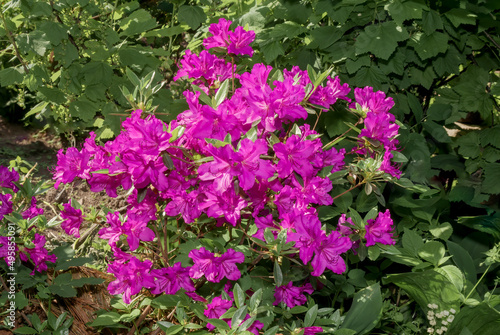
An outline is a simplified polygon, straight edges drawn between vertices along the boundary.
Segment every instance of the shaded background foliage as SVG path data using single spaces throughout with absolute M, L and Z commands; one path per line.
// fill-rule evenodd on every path
M 397 186 L 381 186 L 380 192 L 391 211 L 397 215 L 397 230 L 401 243 L 382 252 L 387 260 L 381 260 L 375 249 L 367 250 L 365 257 L 380 261 L 380 267 L 371 269 L 366 277 L 379 280 L 388 273 L 407 272 L 389 277 L 387 281 L 401 287 L 422 307 L 429 302 L 423 296 L 428 288 L 419 286 L 419 282 L 441 282 L 450 276 L 451 267 L 443 270 L 447 255 L 453 256 L 453 264 L 466 275 L 462 285 L 471 288 L 488 264 L 482 264 L 485 254 L 500 237 L 499 195 L 500 191 L 500 148 L 499 101 L 500 47 L 499 24 L 500 4 L 496 1 L 342 0 L 301 1 L 185 0 L 131 2 L 81 1 L 51 1 L 19 0 L 4 4 L 0 29 L 1 45 L 0 97 L 4 113 L 22 115 L 27 121 L 35 118 L 59 134 L 84 134 L 93 129 L 103 141 L 116 135 L 129 104 L 119 88 L 126 86 L 132 93 L 134 86 L 125 73 L 128 67 L 140 78 L 156 69 L 153 81 L 164 85 L 153 97 L 157 115 L 166 121 L 170 120 L 186 107 L 181 95 L 186 83 L 171 82 L 184 49 L 196 50 L 207 33 L 209 24 L 223 17 L 256 32 L 255 54 L 246 64 L 265 62 L 278 67 L 310 67 L 320 72 L 332 65 L 342 81 L 358 87 L 371 86 L 385 92 L 395 100 L 394 112 L 401 126 L 399 139 L 403 154 L 396 157 L 402 165 L 404 173 Z M 337 199 L 334 207 L 322 207 L 320 211 L 323 221 L 334 226 L 339 215 L 353 209 L 364 215 L 381 201 L 373 191 L 355 190 Z M 334 110 L 322 116 L 318 127 L 331 139 L 343 134 L 355 120 L 346 110 Z M 337 285 L 343 289 L 334 298 L 352 297 L 355 288 L 364 287 L 352 271 L 352 277 L 339 276 Z M 494 268 L 477 289 L 481 296 L 492 287 L 494 278 L 498 276 L 498 266 Z M 335 185 L 334 196 L 347 190 L 350 185 Z M 435 293 L 442 286 L 436 284 Z

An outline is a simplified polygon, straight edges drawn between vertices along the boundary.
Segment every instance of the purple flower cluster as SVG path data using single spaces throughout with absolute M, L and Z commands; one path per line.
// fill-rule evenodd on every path
M 55 263 L 58 258 L 54 255 L 49 255 L 45 247 L 46 241 L 45 236 L 40 235 L 37 233 L 35 233 L 34 246 L 33 248 L 25 248 L 24 251 L 19 254 L 19 256 L 22 261 L 27 261 L 30 259 L 34 262 L 35 267 L 31 273 L 32 276 L 35 272 L 35 271 L 42 272 L 47 270 L 47 266 L 46 262 L 50 262 Z
M 117 279 L 108 285 L 112 294 L 122 294 L 126 304 L 145 287 L 155 294 L 174 294 L 183 288 L 193 299 L 204 300 L 196 295 L 193 281 L 203 277 L 209 282 L 234 281 L 242 277 L 237 265 L 245 261 L 244 254 L 229 248 L 223 253 L 215 253 L 203 247 L 188 252 L 193 265 L 185 268 L 180 263 L 159 269 L 149 260 L 142 261 L 123 250 L 134 251 L 156 238 L 152 224 L 165 215 L 200 228 L 210 218 L 216 227 L 241 228 L 241 222 L 255 224 L 255 238 L 262 239 L 267 228 L 276 237 L 279 233 L 286 234 L 287 242 L 294 242 L 294 251 L 303 263 L 312 267 L 311 276 L 321 276 L 327 268 L 338 274 L 347 271 L 343 255 L 354 246 L 349 236 L 355 229 L 347 225 L 330 232 L 323 229 L 316 207 L 332 205 L 332 182 L 323 172 L 336 172 L 344 167 L 345 150 L 324 150 L 319 134 L 308 125 L 297 126 L 294 122 L 308 118 L 307 105 L 318 105 L 326 112 L 339 100 L 350 102 L 348 85 L 339 83 L 341 79 L 328 77 L 325 85 L 313 88 L 307 72 L 296 67 L 284 71 L 281 80 L 270 81 L 271 66 L 256 64 L 247 72 L 237 74 L 235 65 L 205 50 L 198 55 L 188 50 L 181 61 L 181 67 L 175 79 L 186 77 L 210 96 L 214 95 L 224 81 L 231 78 L 234 82 L 230 94 L 217 105 L 205 105 L 200 102 L 200 92 L 183 92 L 189 108 L 168 124 L 137 109 L 123 124 L 122 132 L 103 146 L 96 145 L 93 133 L 80 150 L 73 148 L 58 153 L 58 164 L 54 176 L 57 185 L 71 182 L 77 177 L 86 180 L 93 192 L 105 191 L 111 197 L 116 197 L 120 189 L 131 190 L 126 213 L 107 213 L 105 226 L 99 231 L 100 237 L 108 241 L 114 252 L 115 260 L 107 269 Z M 382 146 L 388 154 L 396 148 L 398 127 L 389 111 L 393 100 L 369 88 L 354 91 L 356 101 L 366 113 L 357 153 L 370 156 Z M 206 48 L 231 55 L 253 55 L 250 45 L 256 35 L 239 27 L 230 32 L 231 21 L 222 19 L 209 27 L 210 36 L 203 42 Z M 304 294 L 314 292 L 310 283 L 297 288 L 291 282 L 275 289 L 275 304 L 283 302 L 289 307 L 304 304 L 307 300 Z M 367 224 L 366 231 L 367 243 L 388 242 L 390 216 L 385 216 Z M 63 219 L 66 232 L 77 235 L 82 215 L 66 203 Z M 232 301 L 215 297 L 204 312 L 208 318 L 220 318 L 232 305 Z M 383 170 L 393 175 L 397 173 L 388 155 Z M 262 325 L 257 320 L 248 330 L 257 334 Z M 307 333 L 319 332 L 318 327 L 309 327 Z M 126 242 L 124 250 L 118 248 L 119 242 Z M 165 211 L 158 214 L 157 207 Z M 365 145 L 364 140 L 375 145 Z

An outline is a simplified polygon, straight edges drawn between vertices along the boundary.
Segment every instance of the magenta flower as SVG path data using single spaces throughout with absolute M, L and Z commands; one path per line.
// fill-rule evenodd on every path
M 242 26 L 238 26 L 233 32 L 229 31 L 230 44 L 228 46 L 228 53 L 236 55 L 247 55 L 252 57 L 253 53 L 253 49 L 249 45 L 254 41 L 255 37 L 255 31 L 248 31 L 244 30 Z
M 310 162 L 310 158 L 314 153 L 311 141 L 302 141 L 298 135 L 291 135 L 286 141 L 286 143 L 276 143 L 274 146 L 276 156 L 279 160 L 277 166 L 278 174 L 280 178 L 286 178 L 294 171 L 301 175 L 304 178 L 312 177 L 314 174 L 314 169 Z
M 352 243 L 349 237 L 345 237 L 336 231 L 332 231 L 327 237 L 322 239 L 318 243 L 316 247 L 314 259 L 312 260 L 311 264 L 314 270 L 311 274 L 314 276 L 320 276 L 325 270 L 327 268 L 331 270 L 336 274 L 340 274 L 346 271 L 346 264 L 340 254 L 347 252 L 352 247 Z
M 35 271 L 42 272 L 47 270 L 47 266 L 46 262 L 50 262 L 55 263 L 57 259 L 56 255 L 49 255 L 47 250 L 45 248 L 46 240 L 44 236 L 35 233 L 35 238 L 33 242 L 35 246 L 32 248 L 25 248 L 24 251 L 25 253 L 21 252 L 20 257 L 22 261 L 28 261 L 29 257 L 34 262 L 35 267 L 31 273 L 31 275 L 34 275 Z
M 84 220 L 82 212 L 80 209 L 76 209 L 71 206 L 71 201 L 67 202 L 69 203 L 64 204 L 64 210 L 62 210 L 60 215 L 65 220 L 61 224 L 61 226 L 67 234 L 72 235 L 79 239 L 80 236 L 79 229 Z
M 396 137 L 398 134 L 399 126 L 395 123 L 395 115 L 388 113 L 368 113 L 364 121 L 365 127 L 357 137 L 361 139 L 364 137 L 371 140 L 371 142 L 375 142 L 375 146 L 381 145 L 387 150 L 395 150 L 398 143 Z
M 393 238 L 393 220 L 391 219 L 389 210 L 387 209 L 384 213 L 380 213 L 375 220 L 372 219 L 367 221 L 365 239 L 366 237 L 366 246 L 371 246 L 376 244 L 374 243 L 379 243 L 387 245 L 394 245 L 395 241 Z
M 13 182 L 17 182 L 19 179 L 19 175 L 17 171 L 13 169 L 10 172 L 9 168 L 8 168 L 4 166 L 0 166 L 0 188 L 9 188 L 16 192 L 18 191 L 18 189 Z
M 309 282 L 301 287 L 297 287 L 293 286 L 293 282 L 291 281 L 286 285 L 276 287 L 274 295 L 275 299 L 272 305 L 277 305 L 283 301 L 287 307 L 292 308 L 299 305 L 302 305 L 308 301 L 304 293 L 310 294 L 314 291 L 312 286 Z
M 23 220 L 24 219 L 28 219 L 28 220 L 40 215 L 42 215 L 44 212 L 43 208 L 37 208 L 36 203 L 36 199 L 34 196 L 31 201 L 31 204 L 29 208 L 22 213 Z
M 1 236 L 0 237 L 0 258 L 3 258 L 9 267 L 15 263 L 15 256 L 12 255 L 12 253 L 17 254 L 18 250 L 17 244 L 14 243 L 14 237 L 12 236 L 7 237 Z
M 342 235 L 347 236 L 354 234 L 355 227 L 353 222 L 351 218 L 346 218 L 346 214 L 342 214 L 338 221 L 337 229 Z
M 385 172 L 398 179 L 400 178 L 402 173 L 399 168 L 400 168 L 400 166 L 391 162 L 391 160 L 393 157 L 391 151 L 387 150 L 384 154 L 382 163 L 380 167 L 380 170 Z
M 166 268 L 152 270 L 151 273 L 155 278 L 155 288 L 150 292 L 154 294 L 159 294 L 163 293 L 168 294 L 176 294 L 178 290 L 182 288 L 188 292 L 194 292 L 195 288 L 189 274 L 190 267 L 183 268 L 180 262 L 177 262 L 174 266 Z
M 226 48 L 230 42 L 229 33 L 229 28 L 232 22 L 223 18 L 220 18 L 218 23 L 211 24 L 209 28 L 209 32 L 213 35 L 208 37 L 203 40 L 203 44 L 206 49 L 217 48 Z
M 90 178 L 90 174 L 89 163 L 90 155 L 84 148 L 80 153 L 75 147 L 71 147 L 67 149 L 66 154 L 63 153 L 63 149 L 60 149 L 57 154 L 58 161 L 56 167 L 54 175 L 54 179 L 56 180 L 55 187 L 57 189 L 60 183 L 70 183 L 77 177 L 84 179 Z
M 6 194 L 0 193 L 0 219 L 1 221 L 4 217 L 4 216 L 9 214 L 12 213 L 13 209 L 13 204 L 11 200 L 12 199 L 12 195 L 10 194 Z
M 108 272 L 113 274 L 116 279 L 108 284 L 108 290 L 111 295 L 123 294 L 123 301 L 128 305 L 131 301 L 131 296 L 140 292 L 143 287 L 148 288 L 155 288 L 154 278 L 150 271 L 152 264 L 151 260 L 146 260 L 143 262 L 133 256 L 127 264 L 123 264 L 122 262 L 114 262 L 108 265 Z
M 313 326 L 311 327 L 305 327 L 303 328 L 304 332 L 304 335 L 315 335 L 315 334 L 323 332 L 323 331 L 322 327 L 317 326 Z
M 215 255 L 203 247 L 202 248 L 189 251 L 189 257 L 193 259 L 194 263 L 189 272 L 190 278 L 198 279 L 204 275 L 209 282 L 220 282 L 223 278 L 227 278 L 231 280 L 237 280 L 240 278 L 241 274 L 235 263 L 240 263 L 244 262 L 244 254 L 241 252 L 237 252 L 232 249 L 228 249 L 227 252 L 219 256 Z
M 204 310 L 204 315 L 208 318 L 213 319 L 217 319 L 225 313 L 228 309 L 232 307 L 233 303 L 231 300 L 225 300 L 220 297 L 214 297 L 211 303 L 207 304 L 207 309 Z M 213 331 L 216 327 L 209 323 L 208 322 L 207 327 L 210 331 Z
M 223 216 L 227 222 L 236 227 L 236 225 L 241 216 L 241 210 L 247 206 L 247 202 L 240 196 L 242 195 L 236 193 L 234 187 L 230 188 L 222 194 L 218 194 L 212 187 L 207 187 L 204 189 L 206 198 L 199 208 L 205 209 L 206 213 L 209 217 L 218 218 Z
M 381 91 L 373 92 L 373 87 L 368 87 L 363 88 L 355 88 L 354 91 L 355 97 L 355 101 L 348 107 L 352 108 L 356 108 L 355 103 L 357 103 L 361 106 L 362 110 L 366 113 L 370 112 L 378 114 L 379 113 L 384 114 L 388 112 L 394 105 L 394 100 L 390 97 L 386 98 L 385 93 Z

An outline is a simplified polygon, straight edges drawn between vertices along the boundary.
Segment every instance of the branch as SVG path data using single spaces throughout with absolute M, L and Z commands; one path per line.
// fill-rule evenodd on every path
M 23 59 L 20 54 L 19 50 L 15 41 L 12 34 L 8 28 L 2 11 L 0 11 L 0 16 L 2 20 L 8 37 L 13 46 L 15 54 L 17 58 L 20 62 L 23 67 L 26 75 L 29 71 Z

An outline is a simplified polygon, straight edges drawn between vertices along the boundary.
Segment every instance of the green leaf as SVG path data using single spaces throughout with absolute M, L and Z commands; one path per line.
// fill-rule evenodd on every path
M 388 21 L 381 24 L 367 26 L 364 31 L 360 33 L 355 43 L 356 50 L 356 54 L 362 54 L 366 52 L 371 52 L 376 56 L 386 60 L 392 55 L 398 45 L 398 42 L 403 41 L 409 38 L 409 36 L 405 28 L 396 25 L 396 23 L 392 21 Z
M 446 334 L 451 335 L 471 334 L 478 335 L 496 335 L 500 326 L 500 312 L 488 305 L 488 302 L 483 302 L 474 307 L 466 306 L 460 310 L 458 314 L 455 315 L 455 319 L 451 324 Z M 469 332 L 465 334 L 464 329 Z
M 413 272 L 398 274 L 390 274 L 383 282 L 391 282 L 405 290 L 420 306 L 424 310 L 428 309 L 427 305 L 431 303 L 433 304 L 437 304 L 441 310 L 453 308 L 458 311 L 460 304 L 461 294 L 448 278 L 435 270 L 428 270 L 421 272 Z
M 453 229 L 451 224 L 447 222 L 443 222 L 445 223 L 430 226 L 429 230 L 434 237 L 444 240 L 448 240 L 451 236 L 453 232 Z
M 409 45 L 413 47 L 417 53 L 419 57 L 423 60 L 436 56 L 440 53 L 444 53 L 448 48 L 448 36 L 447 34 L 436 31 L 429 35 L 421 33 L 415 33 L 410 40 Z
M 16 309 L 19 310 L 23 310 L 29 304 L 29 300 L 26 297 L 23 292 L 16 292 L 15 295 Z
M 422 17 L 422 9 L 428 10 L 428 7 L 424 4 L 417 1 L 411 1 L 394 0 L 384 7 L 389 13 L 396 23 L 401 26 L 406 20 L 413 19 L 418 19 Z
M 98 109 L 97 105 L 84 97 L 82 97 L 78 100 L 74 101 L 70 103 L 69 108 L 69 112 L 73 117 L 77 117 L 86 122 L 90 122 L 94 117 Z
M 30 50 L 43 57 L 48 48 L 50 48 L 51 43 L 48 38 L 46 33 L 40 30 L 35 30 L 27 34 L 21 34 L 16 38 L 18 46 L 21 52 L 28 53 Z
M 214 326 L 218 329 L 227 331 L 231 329 L 230 328 L 227 322 L 219 319 L 208 319 L 207 322 Z
M 311 327 L 314 323 L 317 317 L 318 313 L 318 305 L 316 304 L 310 308 L 307 312 L 304 319 L 304 327 Z
M 424 245 L 422 238 L 418 233 L 413 230 L 406 228 L 404 228 L 404 233 L 402 238 L 403 248 L 404 248 L 412 253 L 415 257 L 418 256 L 419 251 Z
M 36 330 L 30 327 L 23 326 L 23 327 L 18 328 L 13 330 L 13 333 L 16 334 L 36 334 L 40 333 Z
M 55 285 L 55 284 L 48 287 L 51 293 L 55 294 L 61 297 L 66 298 L 74 297 L 78 294 L 77 293 L 76 289 L 75 289 L 69 285 Z
M 433 121 L 429 120 L 428 120 L 423 123 L 423 125 L 424 129 L 435 139 L 439 142 L 442 143 L 451 143 L 452 141 L 450 137 L 442 125 L 440 125 Z
M 139 9 L 124 17 L 120 22 L 120 29 L 123 31 L 119 34 L 122 36 L 132 36 L 144 32 L 153 28 L 157 26 L 156 18 L 153 18 L 149 12 L 144 9 Z
M 323 50 L 329 47 L 339 40 L 343 36 L 345 29 L 339 28 L 332 26 L 321 26 L 309 32 L 312 40 L 307 46 L 307 48 L 312 49 L 318 48 Z
M 147 32 L 142 36 L 147 37 L 169 37 L 181 34 L 185 32 L 187 27 L 188 26 L 181 25 L 177 26 L 169 27 L 165 27 L 158 29 L 152 30 L 148 32 Z
M 246 307 L 245 305 L 238 309 L 237 309 L 231 319 L 231 328 L 235 329 L 238 327 L 239 327 L 247 312 L 247 305 Z
M 278 56 L 283 55 L 284 55 L 285 51 L 284 50 L 281 42 L 279 41 L 267 41 L 264 43 L 262 43 L 258 46 L 260 46 L 260 50 L 263 54 L 267 63 L 270 63 L 274 61 Z
M 237 308 L 244 306 L 246 298 L 246 296 L 242 289 L 238 283 L 236 283 L 233 290 L 235 305 L 236 303 Z
M 23 81 L 24 75 L 23 76 L 23 71 L 21 68 L 9 67 L 0 71 L 0 85 L 4 87 L 7 86 L 15 84 L 19 84 Z
M 215 108 L 219 106 L 226 98 L 228 93 L 230 79 L 226 79 L 221 85 L 218 90 L 216 94 L 214 100 L 215 98 L 214 105 L 211 107 Z
M 368 67 L 362 67 L 356 74 L 354 80 L 354 85 L 362 87 L 368 85 L 373 87 L 376 89 L 381 89 L 381 83 L 386 82 L 387 80 L 385 75 L 379 67 L 375 65 L 372 65 Z
M 371 62 L 370 57 L 367 55 L 362 55 L 364 56 L 356 57 L 355 60 L 347 59 L 345 63 L 347 71 L 349 74 L 353 74 L 357 72 L 361 67 L 366 67 L 370 66 Z
M 463 247 L 458 244 L 451 241 L 446 241 L 449 252 L 452 256 L 453 261 L 460 270 L 464 273 L 467 280 L 472 283 L 475 283 L 477 279 L 476 270 L 476 266 L 475 268 L 474 262 L 470 254 Z
M 59 45 L 64 40 L 68 39 L 67 27 L 61 23 L 52 21 L 46 21 L 40 25 L 39 30 L 45 32 L 46 35 L 51 44 L 55 46 Z
M 459 292 L 463 292 L 462 291 L 464 287 L 464 279 L 463 281 L 464 276 L 460 269 L 453 265 L 446 265 L 439 268 L 436 268 L 436 271 L 446 276 L 455 286 Z
M 365 334 L 371 331 L 377 324 L 382 316 L 383 304 L 379 283 L 376 283 L 359 291 L 354 296 L 352 305 L 347 313 L 343 322 L 341 328 L 351 329 L 356 331 L 356 334 Z
M 489 163 L 484 165 L 484 174 L 485 178 L 482 184 L 481 191 L 488 194 L 500 194 L 500 185 L 499 181 L 500 175 L 500 163 Z
M 439 264 L 440 260 L 444 257 L 446 250 L 444 246 L 441 242 L 435 241 L 430 241 L 426 243 L 419 249 L 418 256 L 436 266 Z
M 443 23 L 441 17 L 439 13 L 431 9 L 423 12 L 422 23 L 422 27 L 425 33 L 428 35 L 432 34 L 434 31 L 443 29 Z
M 274 277 L 276 286 L 281 286 L 283 283 L 283 276 L 280 265 L 279 264 L 277 260 L 275 260 L 274 265 Z
M 462 224 L 474 229 L 490 234 L 496 238 L 494 239 L 500 239 L 500 218 L 497 212 L 493 215 L 485 215 L 473 217 L 458 217 L 458 223 Z
M 92 323 L 88 324 L 88 325 L 92 327 L 105 326 L 111 326 L 119 323 L 120 318 L 120 314 L 119 314 L 115 312 L 107 312 L 98 316 L 94 319 Z
M 186 23 L 194 30 L 198 28 L 201 24 L 205 23 L 207 17 L 205 13 L 201 7 L 195 5 L 191 5 L 187 6 L 183 5 L 179 7 L 178 17 L 178 21 Z
M 444 14 L 452 23 L 455 27 L 457 27 L 462 24 L 473 25 L 477 22 L 476 21 L 477 15 L 466 9 L 458 8 L 453 8 Z
M 72 258 L 68 260 L 60 261 L 58 260 L 56 264 L 55 270 L 57 271 L 62 270 L 66 270 L 70 268 L 68 267 L 75 266 L 82 266 L 92 261 L 92 258 L 84 257 L 80 257 L 78 258 Z
M 151 301 L 151 305 L 154 307 L 162 309 L 168 309 L 176 306 L 178 302 L 178 300 L 175 296 L 171 295 L 162 295 L 160 296 L 155 298 Z
M 66 97 L 64 93 L 60 90 L 56 88 L 43 87 L 39 87 L 38 89 L 40 93 L 44 96 L 45 96 L 46 100 L 50 101 L 56 104 L 64 104 L 66 101 Z

